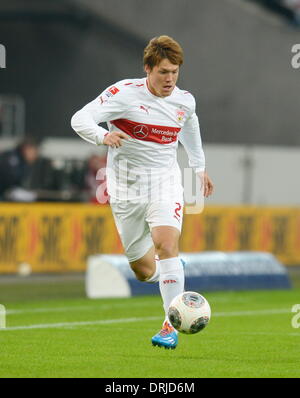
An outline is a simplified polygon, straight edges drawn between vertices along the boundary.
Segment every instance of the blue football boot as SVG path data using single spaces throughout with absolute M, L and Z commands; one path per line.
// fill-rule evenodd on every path
M 173 327 L 167 322 L 169 321 L 165 321 L 161 330 L 161 331 L 154 336 L 152 338 L 152 344 L 153 346 L 164 347 L 167 349 L 175 349 L 178 343 L 178 338 L 177 333 Z

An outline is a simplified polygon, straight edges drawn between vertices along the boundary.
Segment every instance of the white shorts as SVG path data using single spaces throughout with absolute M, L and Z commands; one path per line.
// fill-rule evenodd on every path
M 125 252 L 129 262 L 135 261 L 144 256 L 153 245 L 153 241 L 151 235 L 151 231 L 153 227 L 162 226 L 171 226 L 177 228 L 181 233 L 183 213 L 183 199 L 182 195 L 178 195 L 177 199 L 167 202 L 133 203 L 129 201 L 115 201 L 111 203 L 111 206 L 117 229 L 119 233 Z

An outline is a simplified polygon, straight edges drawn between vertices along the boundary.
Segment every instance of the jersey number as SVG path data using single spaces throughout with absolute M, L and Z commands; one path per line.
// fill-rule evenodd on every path
M 175 208 L 174 213 L 175 211 L 174 218 L 175 218 L 179 221 L 181 216 L 179 212 L 180 211 L 182 207 L 180 203 L 177 202 L 175 203 L 178 207 Z

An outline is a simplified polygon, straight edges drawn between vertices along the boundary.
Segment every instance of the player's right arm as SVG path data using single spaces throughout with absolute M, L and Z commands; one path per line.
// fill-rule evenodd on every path
M 126 112 L 128 105 L 128 100 L 126 96 L 126 88 L 120 84 L 110 87 L 102 92 L 103 93 L 74 114 L 71 120 L 71 126 L 80 137 L 89 142 L 96 145 L 106 145 L 117 148 L 122 145 L 122 140 L 130 137 L 123 132 L 117 131 L 108 131 L 99 125 L 99 123 L 106 122 L 120 118 Z

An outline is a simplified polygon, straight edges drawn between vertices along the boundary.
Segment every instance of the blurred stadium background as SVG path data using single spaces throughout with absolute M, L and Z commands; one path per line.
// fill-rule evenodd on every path
M 34 293 L 26 288 L 27 282 L 38 281 L 35 288 L 41 297 L 64 295 L 84 295 L 84 276 L 88 256 L 99 253 L 112 254 L 123 253 L 113 222 L 109 206 L 95 203 L 95 171 L 105 164 L 105 148 L 97 148 L 81 141 L 71 129 L 70 120 L 74 112 L 96 96 L 107 86 L 123 78 L 143 76 L 142 61 L 143 48 L 151 37 L 166 33 L 180 42 L 184 48 L 185 60 L 178 85 L 192 92 L 196 98 L 208 171 L 215 184 L 215 194 L 207 200 L 204 214 L 186 217 L 181 247 L 182 252 L 223 251 L 262 251 L 272 253 L 288 270 L 294 285 L 299 287 L 300 241 L 300 185 L 297 180 L 300 161 L 299 107 L 300 71 L 291 67 L 292 45 L 299 43 L 300 21 L 300 2 L 295 0 L 252 1 L 248 0 L 170 0 L 143 2 L 136 0 L 74 0 L 40 1 L 2 0 L 0 6 L 0 42 L 6 48 L 6 68 L 0 69 L 0 158 L 29 136 L 40 144 L 38 157 L 17 190 L 0 191 L 0 303 L 15 295 L 24 299 Z M 183 168 L 188 164 L 183 147 L 179 147 L 179 162 Z M 44 292 L 40 284 L 45 280 L 53 282 L 54 289 Z M 18 283 L 18 289 L 8 292 L 7 283 Z M 5 163 L 0 161 L 0 174 L 6 175 Z M 34 273 L 21 279 L 30 268 Z

